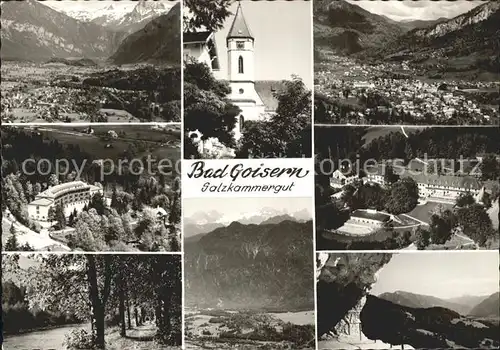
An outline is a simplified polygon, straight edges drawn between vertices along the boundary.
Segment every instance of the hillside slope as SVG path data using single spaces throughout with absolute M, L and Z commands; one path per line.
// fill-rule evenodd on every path
M 500 293 L 498 292 L 493 294 L 481 302 L 472 309 L 469 313 L 469 315 L 477 317 L 500 317 L 500 302 L 499 304 Z
M 181 65 L 181 50 L 180 3 L 177 3 L 169 12 L 154 19 L 150 22 L 142 29 L 130 35 L 122 42 L 120 46 L 110 59 L 116 64 L 127 64 L 147 62 L 160 63 L 168 63 L 177 65 Z
M 45 60 L 52 57 L 67 58 L 71 57 L 100 58 L 105 58 L 112 54 L 124 37 L 125 33 L 112 31 L 92 23 L 84 23 L 57 11 L 35 0 L 19 1 L 2 2 L 1 11 L 1 37 L 2 43 L 1 54 L 2 58 L 16 59 Z
M 203 236 L 196 243 L 185 242 L 186 305 L 200 307 L 213 307 L 217 305 L 222 308 L 245 309 L 264 309 L 269 308 L 290 310 L 314 307 L 313 280 L 312 222 L 300 223 L 292 221 L 284 221 L 277 224 L 259 225 L 244 225 L 238 222 L 234 222 L 228 226 L 219 228 Z

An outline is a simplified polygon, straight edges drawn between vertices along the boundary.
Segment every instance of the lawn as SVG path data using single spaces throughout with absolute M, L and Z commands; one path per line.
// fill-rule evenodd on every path
M 438 206 L 442 206 L 443 209 L 451 209 L 453 206 L 449 204 L 446 204 L 434 202 L 428 202 L 425 204 L 421 205 L 417 205 L 411 212 L 407 213 L 407 215 L 427 223 L 430 221 L 431 212 L 437 208 Z

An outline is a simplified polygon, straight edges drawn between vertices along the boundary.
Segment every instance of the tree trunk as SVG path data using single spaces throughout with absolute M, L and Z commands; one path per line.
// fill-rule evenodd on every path
M 125 313 L 125 295 L 122 276 L 120 272 L 119 291 L 119 308 L 120 328 L 120 336 L 125 337 L 126 335 Z
M 130 304 L 128 296 L 128 294 L 127 292 L 126 305 L 127 318 L 128 324 L 128 329 L 132 329 L 131 318 L 130 308 Z
M 143 306 L 142 308 L 141 306 L 140 311 L 141 311 L 140 316 L 140 322 L 142 325 L 145 321 L 146 317 L 146 312 Z
M 171 294 L 166 291 L 164 291 L 163 298 L 163 310 L 162 314 L 163 318 L 163 333 L 165 336 L 169 336 L 171 332 L 171 319 L 170 306 L 170 302 Z
M 139 320 L 139 316 L 137 307 L 138 306 L 134 305 L 134 315 L 136 326 L 140 326 L 141 325 L 141 321 Z
M 91 308 L 91 319 L 92 337 L 92 341 L 96 348 L 100 349 L 104 349 L 105 345 L 104 334 L 104 328 L 105 324 L 104 319 L 104 306 L 99 297 L 99 292 L 97 280 L 97 274 L 95 261 L 94 256 L 90 255 L 86 255 L 87 259 L 87 276 L 89 287 L 89 293 Z

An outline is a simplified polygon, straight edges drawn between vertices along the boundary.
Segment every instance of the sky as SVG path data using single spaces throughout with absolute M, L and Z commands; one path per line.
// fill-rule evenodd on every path
M 474 296 L 483 296 L 492 294 L 499 291 L 499 253 L 495 251 L 485 252 L 432 252 L 428 253 L 419 251 L 418 253 L 404 253 L 394 254 L 390 262 L 380 270 L 377 281 L 372 287 L 371 293 L 377 295 L 386 292 L 394 292 L 398 290 L 424 295 L 428 295 L 444 299 L 459 297 L 467 295 Z
M 123 1 L 101 0 L 65 0 L 61 1 L 53 0 L 42 1 L 44 4 L 53 8 L 57 10 L 66 11 L 86 10 L 91 11 L 96 11 L 103 8 L 107 7 L 112 4 L 116 8 L 121 11 L 125 12 L 129 12 L 134 8 L 138 1 Z M 162 1 L 174 3 L 179 1 L 161 0 Z
M 366 10 L 379 15 L 384 15 L 396 21 L 415 20 L 431 20 L 443 17 L 448 18 L 452 18 L 468 11 L 477 6 L 481 5 L 483 1 L 469 1 L 465 0 L 451 1 L 431 1 L 427 0 L 415 1 L 392 1 L 346 0 L 350 3 L 358 5 Z
M 244 17 L 255 39 L 255 80 L 277 80 L 290 79 L 292 74 L 299 75 L 308 87 L 312 88 L 312 38 L 311 1 L 241 1 Z M 226 37 L 232 23 L 237 7 L 236 1 L 230 8 L 232 14 L 227 18 L 223 29 L 217 32 L 215 36 L 221 64 L 221 78 L 227 79 L 227 62 Z
M 188 218 L 200 211 L 209 211 L 214 210 L 224 215 L 225 220 L 230 221 L 238 220 L 252 213 L 256 213 L 264 208 L 269 207 L 283 212 L 294 213 L 306 209 L 312 213 L 312 202 L 310 197 L 303 198 L 297 197 L 290 198 L 270 197 L 264 198 L 187 198 L 183 200 L 183 216 Z

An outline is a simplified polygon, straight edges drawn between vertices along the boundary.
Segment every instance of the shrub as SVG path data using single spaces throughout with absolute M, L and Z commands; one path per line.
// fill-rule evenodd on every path
M 93 349 L 94 347 L 92 340 L 92 337 L 90 333 L 83 329 L 76 329 L 67 334 L 66 333 L 64 344 L 68 349 L 75 350 Z

